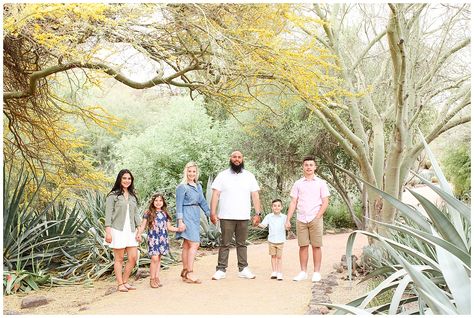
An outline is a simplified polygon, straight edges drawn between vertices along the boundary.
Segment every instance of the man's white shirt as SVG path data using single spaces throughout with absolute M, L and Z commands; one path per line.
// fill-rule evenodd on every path
M 220 191 L 218 214 L 219 219 L 246 220 L 250 219 L 251 203 L 251 193 L 260 190 L 255 177 L 252 173 L 244 169 L 238 174 L 234 172 L 229 168 L 219 173 L 212 184 L 212 189 Z

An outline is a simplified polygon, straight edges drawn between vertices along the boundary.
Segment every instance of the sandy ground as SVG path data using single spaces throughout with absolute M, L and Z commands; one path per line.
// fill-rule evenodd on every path
M 43 289 L 29 295 L 43 295 L 51 300 L 49 304 L 32 309 L 20 309 L 21 299 L 27 295 L 12 295 L 3 297 L 4 310 L 14 311 L 20 314 L 76 314 L 83 315 L 100 314 L 159 314 L 163 315 L 174 314 L 285 314 L 302 315 L 306 313 L 311 299 L 311 279 L 297 283 L 291 280 L 299 271 L 297 240 L 290 240 L 285 243 L 283 254 L 283 267 L 284 281 L 270 280 L 271 266 L 267 243 L 250 245 L 248 249 L 249 266 L 257 277 L 252 280 L 238 278 L 237 260 L 235 250 L 231 249 L 226 279 L 218 281 L 211 280 L 217 261 L 217 253 L 208 253 L 196 260 L 194 272 L 201 278 L 203 284 L 188 284 L 181 281 L 180 274 L 181 266 L 179 264 L 161 272 L 161 281 L 164 286 L 157 289 L 150 289 L 148 277 L 134 282 L 137 290 L 124 293 L 117 292 L 104 296 L 105 292 L 115 286 L 114 280 L 94 282 L 94 287 L 76 286 Z M 344 252 L 348 233 L 343 234 L 328 234 L 324 236 L 323 261 L 321 272 L 323 278 L 333 271 L 333 264 L 339 261 Z M 339 284 L 330 295 L 332 303 L 345 303 L 366 291 L 355 283 L 339 280 Z M 359 256 L 363 246 L 367 244 L 367 239 L 363 236 L 357 236 L 353 252 Z M 309 271 L 311 276 L 313 267 L 310 260 Z

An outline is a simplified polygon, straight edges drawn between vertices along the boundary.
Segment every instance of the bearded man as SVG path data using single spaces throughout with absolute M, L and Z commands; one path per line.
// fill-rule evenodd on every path
M 226 277 L 226 269 L 228 265 L 229 250 L 231 241 L 234 234 L 235 234 L 237 256 L 239 272 L 238 277 L 252 279 L 256 277 L 248 268 L 246 239 L 248 238 L 248 222 L 250 218 L 251 206 L 251 198 L 257 217 L 261 212 L 260 200 L 258 191 L 260 190 L 255 177 L 252 173 L 244 169 L 244 157 L 240 151 L 233 151 L 230 157 L 230 168 L 219 173 L 212 184 L 211 212 L 210 214 L 211 222 L 216 225 L 219 220 L 221 229 L 221 239 L 218 256 L 218 262 L 215 273 L 212 278 L 214 280 L 219 280 Z M 216 212 L 218 206 L 218 214 Z

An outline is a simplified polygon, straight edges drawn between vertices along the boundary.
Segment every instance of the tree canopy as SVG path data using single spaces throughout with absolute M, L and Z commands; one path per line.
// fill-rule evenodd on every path
M 47 171 L 49 178 L 71 176 L 77 179 L 99 179 L 88 158 L 81 153 L 82 141 L 74 138 L 70 121 L 80 119 L 107 128 L 121 123 L 97 105 L 81 105 L 74 96 L 78 90 L 101 84 L 107 77 L 135 89 L 144 89 L 159 86 L 173 92 L 187 92 L 193 100 L 200 94 L 219 107 L 213 113 L 226 117 L 253 110 L 259 125 L 271 128 L 271 121 L 264 122 L 261 110 L 276 114 L 280 108 L 304 105 L 351 162 L 365 180 L 398 198 L 410 170 L 422 151 L 419 130 L 429 143 L 454 127 L 470 122 L 470 59 L 466 52 L 470 47 L 469 20 L 470 5 L 413 4 L 161 4 L 9 4 L 4 6 L 4 139 L 6 159 L 23 158 L 33 171 Z M 396 211 L 384 205 L 375 192 L 362 188 L 368 197 L 369 218 L 393 222 Z M 141 62 L 137 67 L 131 62 L 134 55 L 140 56 Z M 334 172 L 338 164 L 326 157 Z

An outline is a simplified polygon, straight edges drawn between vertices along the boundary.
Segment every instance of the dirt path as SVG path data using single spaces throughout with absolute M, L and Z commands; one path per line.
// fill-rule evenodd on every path
M 236 253 L 233 248 L 230 253 L 227 277 L 219 281 L 211 280 L 217 261 L 217 254 L 208 255 L 198 259 L 195 264 L 195 273 L 203 280 L 202 284 L 185 284 L 179 277 L 181 266 L 174 266 L 167 270 L 161 272 L 162 288 L 150 289 L 148 279 L 142 279 L 133 284 L 139 289 L 125 293 L 114 293 L 104 297 L 104 292 L 115 284 L 111 282 L 95 282 L 93 289 L 82 286 L 63 287 L 39 291 L 33 295 L 43 295 L 52 300 L 50 304 L 32 309 L 20 309 L 21 296 L 4 296 L 4 310 L 11 310 L 23 314 L 291 314 L 302 315 L 306 313 L 311 297 L 311 281 L 294 282 L 291 278 L 299 272 L 298 249 L 296 240 L 290 240 L 285 243 L 283 255 L 283 281 L 270 280 L 269 276 L 271 268 L 267 244 L 249 245 L 248 250 L 249 267 L 258 276 L 253 281 L 237 277 Z M 329 234 L 324 236 L 322 274 L 323 278 L 333 271 L 332 265 L 340 260 L 341 255 L 345 253 L 345 247 L 348 234 Z M 331 298 L 333 303 L 347 302 L 360 292 L 357 286 L 349 287 L 340 284 Z M 354 253 L 359 256 L 362 248 L 367 243 L 365 237 L 357 236 Z M 312 275 L 312 261 L 308 270 Z

